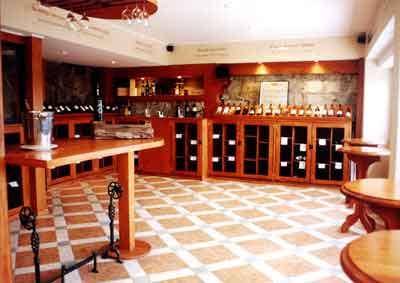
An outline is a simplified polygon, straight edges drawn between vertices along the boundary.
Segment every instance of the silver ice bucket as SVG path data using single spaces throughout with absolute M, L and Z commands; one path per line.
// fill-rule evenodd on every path
M 36 150 L 49 150 L 55 147 L 52 143 L 52 134 L 54 114 L 53 112 L 31 111 L 25 114 L 24 120 L 25 138 L 26 143 L 23 147 L 27 149 Z

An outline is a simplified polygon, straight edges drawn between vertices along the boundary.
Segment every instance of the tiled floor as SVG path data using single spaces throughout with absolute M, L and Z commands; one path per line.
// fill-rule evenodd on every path
M 206 182 L 149 176 L 138 176 L 136 180 L 136 193 L 137 237 L 151 243 L 153 248 L 150 254 L 137 260 L 126 261 L 121 265 L 109 260 L 100 260 L 99 274 L 89 273 L 90 267 L 86 266 L 67 276 L 67 282 L 160 282 L 167 283 L 228 282 L 252 283 L 263 282 L 309 282 L 330 283 L 349 282 L 339 266 L 339 252 L 347 242 L 364 233 L 360 226 L 353 227 L 349 233 L 341 234 L 338 230 L 345 216 L 351 212 L 343 206 L 344 199 L 337 189 L 325 189 L 313 187 L 292 187 L 281 185 L 267 185 L 210 179 Z M 48 200 L 51 214 L 39 216 L 39 229 L 41 241 L 41 261 L 44 277 L 51 275 L 60 268 L 60 262 L 68 263 L 87 257 L 92 250 L 107 243 L 108 227 L 106 186 L 115 176 L 110 175 L 94 176 L 70 183 L 66 183 L 50 188 Z M 29 243 L 29 232 L 21 228 L 17 220 L 11 226 L 14 265 L 17 282 L 33 282 L 33 263 Z

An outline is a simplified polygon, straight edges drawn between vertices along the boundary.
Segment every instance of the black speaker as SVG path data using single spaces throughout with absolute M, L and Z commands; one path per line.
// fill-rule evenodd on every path
M 371 35 L 364 32 L 362 33 L 360 33 L 357 37 L 357 41 L 359 44 L 363 44 L 370 43 L 372 37 Z
M 216 78 L 219 79 L 226 79 L 230 77 L 230 76 L 229 68 L 226 66 L 219 65 L 221 66 L 216 66 L 215 73 Z
M 174 50 L 174 46 L 170 44 L 166 46 L 166 50 L 169 52 L 173 52 Z

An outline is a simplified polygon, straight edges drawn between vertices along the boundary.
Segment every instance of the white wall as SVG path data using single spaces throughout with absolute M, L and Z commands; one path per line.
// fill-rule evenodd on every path
M 385 144 L 389 144 L 390 136 L 390 115 L 391 109 L 390 104 L 392 87 L 392 70 L 378 67 L 374 60 L 366 60 L 365 67 L 364 103 L 363 128 L 363 138 L 367 140 L 373 140 Z M 387 158 L 380 162 L 372 165 L 369 170 L 368 177 L 387 177 L 388 175 L 389 159 Z

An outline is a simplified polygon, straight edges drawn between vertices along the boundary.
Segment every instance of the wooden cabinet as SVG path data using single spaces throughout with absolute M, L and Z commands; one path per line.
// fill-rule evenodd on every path
M 254 123 L 245 123 L 241 125 L 243 141 L 243 150 L 241 153 L 241 159 L 243 164 L 241 170 L 242 175 L 251 178 L 272 178 L 273 144 L 273 128 L 270 124 Z
M 239 148 L 242 144 L 239 141 L 239 129 L 238 124 L 233 121 L 212 121 L 209 126 L 209 147 L 208 145 L 209 153 L 209 171 L 211 175 L 216 175 L 237 176 L 240 174 L 238 158 L 239 156 Z
M 337 151 L 337 149 L 343 146 L 343 140 L 349 138 L 351 135 L 351 130 L 349 125 L 328 124 L 326 125 L 314 125 L 312 132 L 312 141 L 313 151 L 312 162 L 313 166 L 311 169 L 311 180 L 313 183 L 326 184 L 342 184 L 344 180 L 349 180 L 349 163 L 347 159 L 343 154 Z
M 173 124 L 173 134 L 174 132 L 173 141 L 173 153 L 172 151 L 173 158 L 174 174 L 181 175 L 202 176 L 205 172 L 204 166 L 207 162 L 207 159 L 205 158 L 203 141 L 207 140 L 205 135 L 207 126 L 206 120 L 198 119 L 185 119 L 183 120 L 177 119 Z
M 310 125 L 298 123 L 295 124 L 291 123 L 283 123 L 275 125 L 275 159 L 274 166 L 275 172 L 274 177 L 282 181 L 292 181 L 305 182 L 309 181 L 309 173 L 310 157 L 311 157 L 309 145 L 310 138 L 311 136 Z
M 285 117 L 230 117 L 217 117 L 209 121 L 209 175 L 215 176 L 238 177 L 258 179 L 267 179 L 276 181 L 339 185 L 349 179 L 349 169 L 348 160 L 336 150 L 341 146 L 343 139 L 351 138 L 351 121 L 345 118 Z

